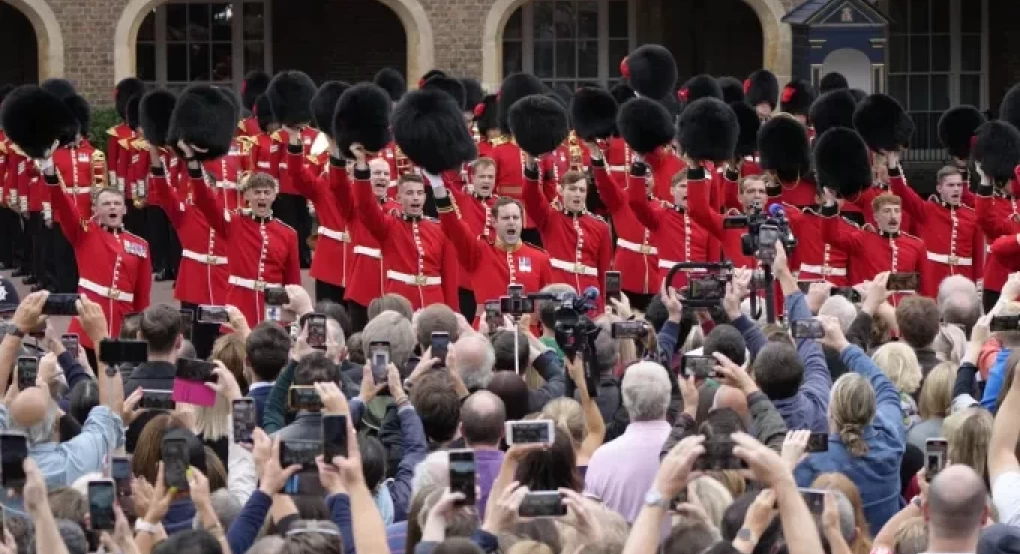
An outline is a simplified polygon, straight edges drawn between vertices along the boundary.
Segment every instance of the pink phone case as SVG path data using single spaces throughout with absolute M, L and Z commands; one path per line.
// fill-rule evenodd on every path
M 207 407 L 211 407 L 215 405 L 217 393 L 203 382 L 178 379 L 174 379 L 173 398 L 174 402 L 192 404 Z

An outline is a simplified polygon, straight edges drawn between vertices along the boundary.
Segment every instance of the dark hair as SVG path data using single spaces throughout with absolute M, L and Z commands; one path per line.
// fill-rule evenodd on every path
M 656 333 L 660 331 L 669 317 L 668 311 L 663 302 L 660 294 L 656 294 L 651 299 L 645 311 L 644 317 L 647 322 L 652 326 Z
M 367 315 L 369 320 L 374 319 L 376 316 L 385 311 L 394 311 L 404 316 L 408 321 L 412 321 L 414 313 L 413 307 L 408 300 L 399 294 L 392 293 L 388 293 L 372 300 L 367 308 Z
M 741 332 L 731 325 L 726 324 L 724 325 L 716 325 L 705 337 L 703 347 L 703 355 L 710 356 L 716 352 L 721 353 L 731 360 L 734 364 L 741 366 L 745 364 L 746 360 L 746 343 Z
M 522 203 L 518 200 L 514 198 L 503 196 L 505 197 L 499 197 L 490 209 L 490 214 L 493 221 L 497 220 L 499 218 L 499 214 L 502 209 L 507 206 L 516 206 L 522 215 L 524 214 L 524 208 Z M 491 159 L 489 159 L 490 163 Z
M 480 444 L 485 445 L 498 444 L 502 436 L 506 419 L 506 410 L 502 400 L 488 392 L 479 391 L 468 397 L 461 406 L 461 428 L 462 436 L 468 445 Z M 486 406 L 486 409 L 479 409 L 478 404 L 490 401 L 495 406 Z
M 165 540 L 155 545 L 151 554 L 224 554 L 220 544 L 212 534 L 204 530 L 194 530 L 188 529 L 171 535 Z
M 755 380 L 762 392 L 772 400 L 788 398 L 796 395 L 803 381 L 804 367 L 796 349 L 788 344 L 777 342 L 773 342 L 765 345 L 758 353 L 753 364 L 753 373 Z
M 183 327 L 181 313 L 175 308 L 165 304 L 155 304 L 142 312 L 139 329 L 142 339 L 148 343 L 150 354 L 168 354 L 173 350 L 178 339 L 181 335 Z
M 373 437 L 358 435 L 358 444 L 361 457 L 363 475 L 368 489 L 374 493 L 376 488 L 385 478 L 387 465 L 387 454 L 384 446 L 379 440 Z
M 716 536 L 712 529 L 703 522 L 684 520 L 673 527 L 669 535 L 665 540 L 660 551 L 661 554 L 698 554 L 716 542 Z
M 437 545 L 433 551 L 434 554 L 484 554 L 484 551 L 472 541 L 462 537 L 454 537 L 445 540 Z
M 315 305 L 314 312 L 322 314 L 338 323 L 343 333 L 345 339 L 349 338 L 353 331 L 352 323 L 349 314 L 344 306 L 331 300 L 319 300 Z
M 424 375 L 410 391 L 410 400 L 422 422 L 427 438 L 434 442 L 441 443 L 449 441 L 455 436 L 460 419 L 460 400 L 454 390 L 449 376 L 443 372 L 432 372 Z
M 264 321 L 253 329 L 246 339 L 245 346 L 247 361 L 253 372 L 259 379 L 270 382 L 275 380 L 287 362 L 291 345 L 290 335 L 278 324 L 272 321 Z
M 498 371 L 512 371 L 516 369 L 515 364 L 515 353 L 514 332 L 509 330 L 500 330 L 492 336 L 491 341 L 495 356 L 494 370 Z M 517 331 L 517 338 L 518 342 L 517 351 L 517 360 L 521 372 L 529 366 L 529 362 L 528 357 L 529 353 L 528 340 L 522 331 Z
M 120 331 L 119 338 L 123 340 L 137 340 L 140 327 L 142 312 L 128 313 L 123 317 Z
M 743 526 L 747 512 L 759 493 L 760 489 L 748 490 L 736 498 L 725 510 L 719 528 L 721 534 L 724 541 L 730 542 L 735 538 L 737 533 Z M 774 547 L 778 546 L 782 538 L 780 518 L 776 517 L 760 536 L 758 544 L 754 548 L 751 554 L 770 554 L 775 551 Z
M 451 344 L 458 340 L 459 332 L 459 323 L 455 312 L 448 306 L 444 304 L 433 304 L 426 307 L 419 312 L 416 322 L 417 335 L 416 339 L 422 353 L 431 345 L 431 337 L 434 332 L 447 332 Z
M 904 297 L 896 308 L 895 312 L 898 329 L 903 340 L 914 349 L 928 348 L 936 338 L 940 328 L 940 315 L 938 306 L 933 299 L 922 296 L 913 295 Z
M 84 424 L 91 410 L 100 404 L 98 388 L 96 382 L 91 379 L 85 379 L 77 383 L 71 390 L 69 395 L 70 415 L 80 424 Z
M 348 337 L 346 344 L 347 348 L 347 357 L 350 362 L 360 365 L 364 365 L 367 362 L 362 332 L 357 332 Z
M 562 487 L 571 489 L 579 492 L 584 489 L 584 484 L 577 472 L 576 465 L 576 457 L 569 436 L 557 427 L 555 433 L 555 438 L 552 446 L 546 449 L 529 452 L 521 461 L 516 469 L 515 480 L 534 491 L 545 490 L 556 490 Z
M 294 371 L 294 385 L 303 386 L 310 386 L 316 383 L 325 382 L 329 382 L 338 383 L 340 378 L 339 368 L 328 358 L 324 352 L 316 351 L 304 356 L 298 363 Z
M 522 420 L 529 412 L 529 390 L 521 376 L 512 371 L 496 371 L 488 384 L 487 389 L 502 400 L 506 410 L 506 417 L 508 421 Z

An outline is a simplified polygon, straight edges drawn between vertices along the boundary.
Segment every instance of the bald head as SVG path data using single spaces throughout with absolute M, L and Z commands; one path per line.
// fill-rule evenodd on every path
M 461 433 L 469 447 L 476 447 L 481 446 L 496 447 L 502 438 L 506 419 L 506 410 L 502 399 L 491 392 L 483 390 L 470 395 L 461 406 Z
M 747 397 L 743 392 L 736 388 L 725 385 L 721 385 L 717 391 L 714 400 L 713 409 L 718 409 L 729 408 L 734 410 L 746 424 L 750 424 L 750 416 L 747 403 Z
M 986 490 L 982 479 L 970 466 L 955 464 L 946 468 L 939 473 L 930 485 L 926 508 L 932 540 L 942 539 L 947 540 L 960 540 L 972 537 L 976 539 L 987 515 L 986 504 Z
M 19 431 L 26 434 L 30 445 L 53 441 L 59 412 L 57 406 L 43 389 L 36 387 L 32 387 L 17 394 L 11 405 L 10 412 L 12 430 Z
M 457 368 L 466 387 L 470 390 L 482 389 L 487 386 L 492 377 L 492 373 L 495 362 L 495 354 L 491 343 L 483 335 L 473 333 L 461 337 L 453 346 L 457 362 Z

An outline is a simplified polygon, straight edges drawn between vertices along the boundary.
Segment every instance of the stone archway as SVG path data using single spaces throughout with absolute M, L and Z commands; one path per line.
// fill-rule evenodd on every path
M 435 60 L 434 36 L 431 24 L 419 0 L 377 0 L 382 4 L 391 9 L 399 18 L 405 30 L 407 41 L 407 65 L 406 69 L 408 83 L 413 84 L 421 74 L 433 67 Z M 149 11 L 168 0 L 129 0 L 116 25 L 114 40 L 114 78 L 116 82 L 124 78 L 134 76 L 136 71 L 135 46 L 139 27 Z
M 27 17 L 31 23 L 36 36 L 38 55 L 38 77 L 39 81 L 54 77 L 64 77 L 64 43 L 60 26 L 54 13 L 48 4 L 43 0 L 0 0 L 12 5 Z
M 792 46 L 792 32 L 789 26 L 781 21 L 787 10 L 780 0 L 742 0 L 752 8 L 757 15 L 761 24 L 763 37 L 763 54 L 762 66 L 774 72 L 777 76 L 780 82 L 787 82 L 792 72 L 791 50 Z M 504 27 L 514 11 L 530 0 L 495 0 L 486 16 L 483 28 L 482 47 L 482 81 L 489 90 L 495 90 L 502 81 L 502 38 Z

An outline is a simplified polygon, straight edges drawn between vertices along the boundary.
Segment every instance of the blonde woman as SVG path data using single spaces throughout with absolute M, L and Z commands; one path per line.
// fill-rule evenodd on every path
M 979 407 L 971 407 L 954 414 L 946 418 L 944 426 L 945 437 L 948 442 L 948 462 L 954 464 L 961 464 L 969 466 L 987 480 L 987 459 L 993 424 L 993 417 L 989 411 Z
M 950 414 L 952 402 L 952 390 L 956 376 L 957 364 L 950 362 L 941 362 L 930 371 L 921 388 L 918 398 L 918 413 L 920 420 L 907 431 L 907 442 L 923 451 L 927 439 L 943 436 L 943 421 Z
M 917 406 L 913 396 L 920 387 L 923 377 L 919 362 L 912 348 L 904 342 L 890 342 L 882 346 L 873 353 L 872 359 L 878 367 L 882 370 L 899 392 L 904 421 L 904 425 L 908 427 L 920 421 Z
M 961 362 L 965 354 L 965 350 L 968 343 L 967 336 L 961 328 L 951 324 L 943 324 L 938 334 L 933 342 L 932 347 L 938 360 L 943 361 L 948 361 L 958 366 Z

